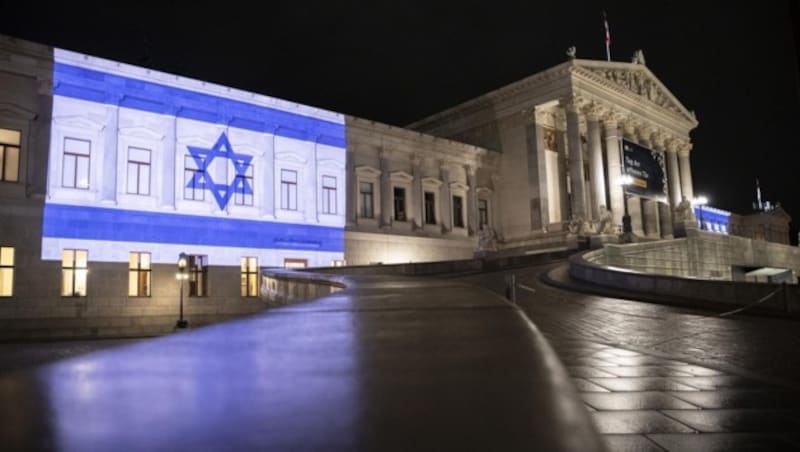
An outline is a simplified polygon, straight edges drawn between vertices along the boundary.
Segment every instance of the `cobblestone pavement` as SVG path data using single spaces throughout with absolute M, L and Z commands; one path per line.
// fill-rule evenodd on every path
M 565 266 L 534 268 L 459 278 L 503 293 L 505 275 L 516 274 L 518 304 L 545 335 L 561 358 L 611 451 L 800 450 L 800 400 L 800 322 L 795 321 L 742 315 L 720 318 L 715 313 L 577 293 L 551 287 L 540 281 L 540 275 L 547 270 L 551 278 L 568 281 Z

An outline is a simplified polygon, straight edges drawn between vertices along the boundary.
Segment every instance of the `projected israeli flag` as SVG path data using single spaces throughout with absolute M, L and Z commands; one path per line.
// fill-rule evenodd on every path
M 48 173 L 48 189 L 43 226 L 42 259 L 59 260 L 63 249 L 87 249 L 90 261 L 127 262 L 130 252 L 151 252 L 153 263 L 174 263 L 179 252 L 208 255 L 209 265 L 239 265 L 243 256 L 258 257 L 260 265 L 283 265 L 285 259 L 303 259 L 310 265 L 330 265 L 333 260 L 343 260 L 345 196 L 345 128 L 343 115 L 273 98 L 66 51 L 55 48 L 52 126 Z M 321 178 L 336 180 L 334 197 L 321 195 Z

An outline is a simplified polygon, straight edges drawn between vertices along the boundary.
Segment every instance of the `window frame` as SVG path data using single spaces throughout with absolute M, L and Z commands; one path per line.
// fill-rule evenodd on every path
M 436 193 L 432 191 L 424 190 L 423 192 L 423 196 L 424 216 L 423 223 L 427 225 L 437 225 L 436 212 Z M 429 204 L 429 198 L 429 194 L 431 202 Z
M 488 227 L 490 226 L 489 217 L 489 199 L 478 198 L 478 230 L 483 229 L 484 226 Z
M 143 196 L 151 196 L 152 166 L 152 159 L 153 153 L 151 149 L 137 146 L 128 146 L 128 154 L 126 170 L 126 176 L 127 180 L 126 193 L 129 194 Z M 146 162 L 136 161 L 131 159 L 131 150 L 146 151 L 148 154 L 148 161 Z M 146 167 L 147 177 L 146 192 L 143 193 L 141 189 L 141 172 L 143 167 Z M 132 164 L 136 170 L 136 191 L 131 191 L 131 180 L 130 176 Z
M 465 220 L 464 197 L 459 194 L 451 195 L 452 206 L 453 226 L 455 228 L 465 228 Z
M 393 202 L 393 220 L 400 222 L 407 222 L 408 220 L 407 198 L 406 193 L 406 187 L 394 185 L 392 190 Z M 398 199 L 398 191 L 402 192 L 402 196 Z
M 375 183 L 371 181 L 359 181 L 358 194 L 359 192 L 359 217 L 373 219 L 375 218 Z M 362 187 L 369 186 L 369 191 L 364 191 Z
M 79 138 L 64 136 L 62 151 L 61 184 L 62 188 L 78 189 L 83 190 L 89 190 L 91 185 L 91 153 L 92 141 L 88 139 Z M 67 151 L 67 140 L 83 142 L 88 144 L 88 154 L 83 154 L 70 151 Z M 87 172 L 86 186 L 78 186 L 78 162 L 82 159 L 86 159 L 86 174 Z M 67 167 L 66 162 L 68 157 L 74 157 L 75 163 L 73 166 L 72 185 L 65 185 L 66 177 L 65 171 Z
M 288 211 L 298 211 L 298 182 L 299 174 L 298 170 L 286 168 L 280 168 L 280 209 Z M 293 174 L 294 180 L 290 180 L 284 176 Z
M 259 296 L 258 276 L 259 270 L 257 257 L 249 256 L 245 256 L 241 258 L 240 275 L 240 296 L 248 298 Z M 255 282 L 254 286 L 250 285 Z
M 16 252 L 15 247 L 11 246 L 0 246 L 0 276 L 5 270 L 9 272 L 11 276 L 10 279 L 9 292 L 6 294 L 0 292 L 0 298 L 13 297 L 14 293 L 14 282 L 15 264 Z M 11 251 L 11 260 L 10 264 L 3 263 L 2 257 L 5 252 L 10 249 Z
M 129 267 L 128 272 L 129 274 L 128 297 L 147 298 L 151 297 L 152 285 L 152 256 L 150 252 L 139 251 L 129 252 Z M 135 274 L 136 288 L 136 294 L 131 294 L 131 279 Z M 142 255 L 146 255 L 148 255 L 148 264 L 147 268 L 142 268 Z M 142 294 L 141 284 L 142 282 L 141 277 L 143 273 L 146 279 L 145 286 L 145 294 Z M 135 269 L 131 267 L 130 259 L 133 255 L 137 256 Z
M 184 154 L 184 172 L 183 195 L 183 200 L 196 201 L 205 201 L 205 188 L 198 188 L 196 185 L 188 186 L 190 182 L 196 180 L 195 175 L 198 173 L 206 173 L 206 159 L 202 158 L 202 167 L 199 166 L 193 156 L 189 154 Z M 192 162 L 192 166 L 198 166 L 198 168 L 189 168 L 186 162 Z M 187 190 L 191 190 L 191 197 L 187 197 Z M 197 194 L 199 191 L 199 198 Z
M 62 281 L 61 297 L 66 298 L 79 298 L 88 296 L 88 250 L 81 249 L 66 248 L 62 250 L 62 257 L 61 261 L 62 267 L 62 274 L 61 283 Z M 66 294 L 64 289 L 66 278 L 66 272 L 71 272 L 70 285 L 71 289 L 70 294 Z M 82 271 L 84 293 L 76 292 L 76 288 L 79 278 L 79 271 Z M 82 267 L 78 266 L 78 252 L 83 252 L 86 254 L 85 259 L 85 266 Z M 71 266 L 64 266 L 65 252 L 72 252 Z
M 244 175 L 238 174 L 234 175 L 234 183 L 239 179 L 244 179 L 244 184 L 233 184 L 238 189 L 234 191 L 234 205 L 245 206 L 254 206 L 255 189 L 254 180 L 254 174 L 255 172 L 253 163 L 251 162 L 247 164 L 247 168 Z M 244 188 L 248 186 L 248 182 L 252 192 L 248 194 L 244 193 Z
M 338 211 L 337 206 L 337 188 L 338 182 L 337 177 L 330 175 L 321 175 L 322 205 L 322 214 L 331 215 L 336 215 Z M 326 185 L 326 181 L 332 181 L 332 185 Z
M 208 272 L 207 255 L 188 255 L 189 289 L 189 296 L 203 298 L 208 297 Z M 198 285 L 198 279 L 200 280 Z
M 0 182 L 15 183 L 19 182 L 21 160 L 20 159 L 22 147 L 22 131 L 17 129 L 1 127 L 0 129 L 11 132 L 16 132 L 19 136 L 18 143 L 14 144 L 13 143 L 0 141 Z M 7 168 L 6 164 L 8 160 L 8 149 L 10 148 L 16 149 L 16 177 L 14 180 L 6 179 L 6 172 Z

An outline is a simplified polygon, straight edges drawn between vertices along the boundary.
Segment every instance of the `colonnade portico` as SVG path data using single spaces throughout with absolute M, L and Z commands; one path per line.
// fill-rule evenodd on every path
M 581 219 L 587 222 L 598 221 L 601 214 L 600 209 L 602 205 L 610 210 L 613 223 L 621 227 L 626 202 L 632 221 L 633 230 L 636 234 L 655 238 L 672 236 L 672 211 L 685 195 L 690 200 L 693 192 L 690 163 L 689 159 L 691 146 L 687 137 L 676 136 L 644 118 L 622 111 L 618 107 L 603 104 L 595 100 L 589 101 L 576 96 L 571 96 L 553 104 L 537 107 L 537 130 L 552 128 L 564 135 L 563 143 L 567 149 L 565 163 L 568 169 L 551 167 L 546 169 L 553 172 L 546 177 L 563 177 L 566 172 L 569 176 L 568 194 L 570 201 L 566 206 L 562 203 L 559 215 L 563 222 L 568 222 L 572 219 Z M 619 182 L 624 170 L 622 158 L 621 137 L 663 155 L 663 170 L 665 178 L 664 197 L 650 199 L 631 194 L 627 196 Z M 563 190 L 560 194 L 546 193 L 549 204 L 564 196 Z M 542 112 L 548 108 L 552 119 L 548 122 Z M 542 184 L 545 189 L 558 190 L 556 185 Z M 588 158 L 588 173 L 585 169 L 585 157 Z M 542 146 L 543 140 L 536 140 L 537 146 Z

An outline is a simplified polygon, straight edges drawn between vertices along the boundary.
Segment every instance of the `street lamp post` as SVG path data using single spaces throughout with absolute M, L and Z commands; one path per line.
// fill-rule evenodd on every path
M 631 219 L 628 208 L 628 195 L 626 191 L 627 187 L 633 182 L 633 178 L 627 174 L 623 174 L 619 179 L 618 183 L 623 187 L 623 194 L 624 214 L 622 218 L 622 227 L 623 235 L 622 239 L 623 243 L 632 243 L 632 228 Z
M 693 204 L 698 206 L 699 220 L 701 230 L 706 230 L 703 220 L 703 206 L 708 204 L 708 197 L 702 195 L 697 197 L 693 200 Z
M 184 319 L 183 312 L 183 293 L 184 281 L 188 279 L 189 276 L 188 271 L 188 266 L 189 262 L 188 256 L 184 253 L 180 253 L 178 263 L 178 271 L 176 274 L 176 278 L 179 282 L 180 288 L 180 310 L 179 319 L 176 323 L 176 328 L 183 329 L 188 328 L 188 321 Z

